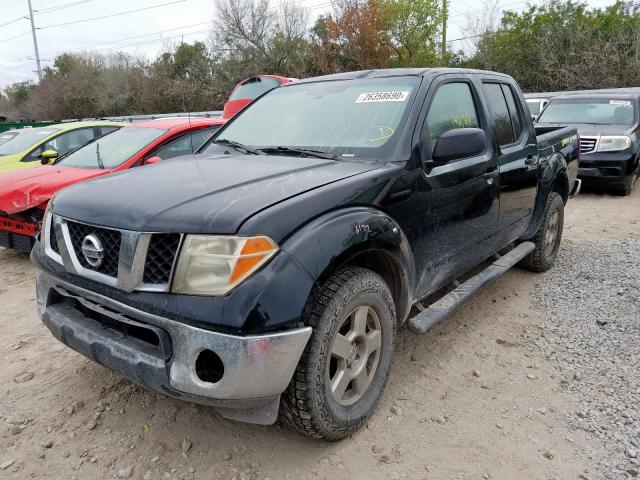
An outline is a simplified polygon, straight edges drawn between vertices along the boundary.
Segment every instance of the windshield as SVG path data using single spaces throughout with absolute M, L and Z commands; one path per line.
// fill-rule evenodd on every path
M 530 114 L 533 115 L 538 115 L 540 112 L 541 108 L 541 101 L 539 100 L 528 100 L 526 101 Z
M 101 163 L 107 169 L 116 168 L 155 139 L 167 132 L 163 129 L 153 128 L 124 127 L 119 130 L 101 138 L 72 153 L 60 161 L 58 165 L 81 168 L 100 168 Z
M 607 125 L 611 124 L 616 125 L 631 125 L 634 123 L 635 113 L 633 104 L 630 100 L 614 99 L 571 99 L 555 100 L 551 101 L 538 120 L 539 123 L 569 123 L 586 124 Z
M 256 77 L 246 81 L 246 82 L 234 90 L 234 91 L 228 100 L 249 99 L 254 99 L 271 89 L 280 85 L 280 82 L 272 78 L 262 78 Z
M 14 131 L 9 131 L 1 134 L 0 135 L 0 145 L 2 145 L 15 137 L 20 132 Z
M 392 78 L 330 81 L 315 83 L 301 83 L 273 90 L 252 105 L 223 129 L 204 152 L 218 152 L 221 147 L 214 142 L 234 142 L 255 149 L 285 147 L 318 151 L 347 158 L 388 158 L 395 148 L 401 128 L 407 115 L 420 79 L 416 77 L 396 77 Z
M 20 131 L 16 137 L 2 145 L 0 145 L 0 155 L 10 155 L 22 152 L 30 147 L 35 145 L 50 135 L 61 130 L 57 128 L 40 127 L 40 128 L 27 129 Z

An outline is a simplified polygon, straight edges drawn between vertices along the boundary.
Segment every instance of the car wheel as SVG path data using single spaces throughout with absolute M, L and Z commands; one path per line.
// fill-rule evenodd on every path
M 554 263 L 560 246 L 563 229 L 564 215 L 564 203 L 562 198 L 557 192 L 551 192 L 548 196 L 542 223 L 532 240 L 535 246 L 534 250 L 520 262 L 520 266 L 525 269 L 537 272 L 542 272 L 548 270 Z
M 624 183 L 617 192 L 619 195 L 626 196 L 630 195 L 633 191 L 640 175 L 640 163 L 639 161 L 634 172 L 626 177 Z
M 388 286 L 378 274 L 364 268 L 346 268 L 339 271 L 326 281 L 317 296 L 312 313 L 307 322 L 314 329 L 288 388 L 282 395 L 280 416 L 283 420 L 300 432 L 311 437 L 334 441 L 345 438 L 360 428 L 375 409 L 385 387 L 392 363 L 396 329 L 395 307 Z

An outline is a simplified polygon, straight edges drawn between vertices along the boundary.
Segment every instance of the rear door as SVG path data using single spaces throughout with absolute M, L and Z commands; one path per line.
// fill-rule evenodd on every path
M 436 144 L 443 133 L 454 128 L 490 128 L 480 100 L 478 85 L 470 76 L 445 75 L 436 78 L 429 90 L 423 125 L 420 130 L 419 144 L 421 149 L 427 149 L 421 157 L 428 159 L 420 168 L 414 208 L 420 212 L 419 222 L 411 230 L 414 247 L 418 277 L 418 295 L 426 295 L 492 254 L 494 246 L 493 238 L 497 230 L 499 209 L 497 191 L 497 159 L 488 141 L 482 153 L 435 166 L 430 165 L 429 160 Z
M 499 179 L 500 191 L 500 232 L 507 236 L 513 236 L 524 222 L 528 221 L 532 213 L 537 191 L 538 169 L 538 154 L 535 131 L 531 122 L 527 121 L 521 100 L 509 83 L 490 80 L 483 82 L 482 87 L 488 108 L 492 117 L 494 146 L 499 153 L 498 166 L 500 175 Z M 510 237 L 505 243 L 515 239 Z

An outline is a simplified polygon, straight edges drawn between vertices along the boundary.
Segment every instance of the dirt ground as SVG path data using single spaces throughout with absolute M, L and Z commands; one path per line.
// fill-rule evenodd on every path
M 225 420 L 208 409 L 155 395 L 95 364 L 57 342 L 41 324 L 35 312 L 33 268 L 27 257 L 3 250 L 0 254 L 0 354 L 3 366 L 0 370 L 0 478 L 17 479 L 127 478 L 146 479 L 345 479 L 600 479 L 592 461 L 599 453 L 592 436 L 569 427 L 565 416 L 577 408 L 561 387 L 559 374 L 543 353 L 530 346 L 539 334 L 539 315 L 530 293 L 545 277 L 515 269 L 479 294 L 428 334 L 420 337 L 406 331 L 400 332 L 393 371 L 382 401 L 366 427 L 348 440 L 333 444 L 309 440 L 281 428 L 246 425 Z M 627 198 L 585 192 L 568 204 L 566 215 L 563 248 L 578 248 L 582 243 L 604 239 L 640 238 L 640 189 Z

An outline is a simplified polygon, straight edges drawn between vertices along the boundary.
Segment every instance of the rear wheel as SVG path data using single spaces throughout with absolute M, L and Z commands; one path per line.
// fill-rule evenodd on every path
M 547 271 L 552 266 L 556 259 L 562 236 L 564 217 L 564 203 L 562 198 L 557 192 L 551 192 L 548 196 L 542 223 L 532 240 L 535 246 L 534 250 L 520 262 L 520 266 L 528 270 L 539 272 Z
M 314 330 L 289 386 L 282 397 L 280 417 L 300 432 L 308 436 L 334 441 L 342 439 L 356 431 L 374 411 L 386 384 L 392 362 L 396 328 L 395 309 L 389 289 L 383 279 L 374 272 L 360 268 L 346 268 L 337 272 L 325 283 L 316 300 L 312 314 L 308 321 Z

